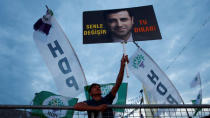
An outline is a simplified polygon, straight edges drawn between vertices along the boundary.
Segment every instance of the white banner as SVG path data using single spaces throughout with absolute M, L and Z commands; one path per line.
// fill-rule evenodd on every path
M 74 97 L 78 95 L 83 91 L 84 91 L 84 86 L 88 85 L 87 84 L 84 73 L 74 50 L 70 43 L 65 34 L 58 23 L 57 23 L 56 19 L 52 16 L 50 20 L 51 27 L 48 35 L 47 35 L 41 31 L 40 30 L 34 31 L 33 38 L 40 52 L 46 63 L 48 68 L 53 76 L 59 93 L 64 96 Z
M 135 77 L 141 81 L 146 89 L 150 94 L 150 96 L 147 96 L 153 98 L 157 103 L 155 104 L 178 104 L 182 103 L 182 99 L 176 89 L 167 76 L 158 66 L 147 53 L 142 50 L 144 49 L 138 49 L 134 55 L 129 59 L 130 63 L 128 65 L 129 69 L 135 76 Z

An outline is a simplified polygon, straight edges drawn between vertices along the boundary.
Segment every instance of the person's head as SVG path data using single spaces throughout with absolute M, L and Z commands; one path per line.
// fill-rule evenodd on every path
M 111 35 L 115 36 L 115 37 L 123 39 L 129 36 L 130 36 L 132 28 L 133 28 L 134 20 L 134 19 L 131 13 L 128 9 L 122 9 L 118 10 L 112 10 L 106 11 L 104 15 L 105 17 L 106 22 L 109 30 L 111 31 Z
M 98 95 L 102 96 L 101 95 L 101 88 L 99 84 L 95 83 L 91 84 L 91 85 L 88 90 L 90 96 L 92 97 Z

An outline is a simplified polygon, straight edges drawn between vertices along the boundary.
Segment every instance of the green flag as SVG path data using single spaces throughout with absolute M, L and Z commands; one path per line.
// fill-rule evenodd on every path
M 55 94 L 47 91 L 41 91 L 40 93 L 36 93 L 35 96 L 35 98 L 33 100 L 33 105 L 41 105 L 58 106 L 73 106 L 77 103 L 78 99 L 76 98 L 71 98 L 58 95 Z M 42 118 L 71 118 L 73 117 L 74 111 L 72 110 L 59 110 L 43 109 L 32 109 L 32 115 L 39 116 Z
M 200 89 L 198 96 L 197 94 L 197 98 L 194 100 L 192 100 L 192 103 L 195 104 L 201 104 L 202 102 L 202 91 Z M 196 108 L 195 111 L 196 112 L 192 115 L 195 116 L 196 116 L 197 113 L 203 109 L 200 108 Z
M 193 116 L 196 116 L 198 112 L 202 110 L 201 108 L 195 108 L 195 114 L 194 112 Z M 198 100 L 192 100 L 192 103 L 195 104 L 196 104 L 196 101 Z
M 113 102 L 113 104 L 118 105 L 122 105 L 126 104 L 127 90 L 127 83 L 122 83 L 119 89 Z M 114 83 L 111 83 L 107 84 L 100 84 L 101 88 L 102 94 L 103 97 L 107 95 L 111 90 L 114 85 L 116 84 Z M 87 100 L 92 99 L 89 94 L 88 91 L 88 90 L 90 86 L 89 85 L 84 87 L 85 91 L 86 98 Z M 121 109 L 114 109 L 114 111 L 118 112 L 122 112 L 125 110 Z

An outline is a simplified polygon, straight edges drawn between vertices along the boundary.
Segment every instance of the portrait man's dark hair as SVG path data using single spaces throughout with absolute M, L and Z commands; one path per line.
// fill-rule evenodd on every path
M 116 9 L 114 10 L 110 10 L 104 11 L 104 16 L 105 22 L 107 20 L 107 16 L 113 13 L 116 13 L 122 11 L 127 11 L 130 17 L 134 16 L 133 15 L 130 9 Z

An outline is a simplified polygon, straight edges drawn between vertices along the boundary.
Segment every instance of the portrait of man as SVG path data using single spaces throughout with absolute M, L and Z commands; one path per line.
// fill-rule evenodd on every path
M 106 23 L 106 24 L 108 31 L 110 40 L 112 40 L 112 42 L 124 42 L 122 41 L 128 42 L 133 41 L 132 29 L 133 29 L 134 22 L 134 18 L 129 10 L 130 9 L 119 9 L 117 10 L 112 10 L 106 11 L 104 12 L 104 16 Z
M 83 44 L 105 43 L 124 42 L 142 41 L 153 40 L 157 40 L 162 39 L 155 14 L 152 5 L 147 6 L 137 7 L 132 8 L 112 9 L 108 10 L 90 11 L 85 11 L 83 14 Z

